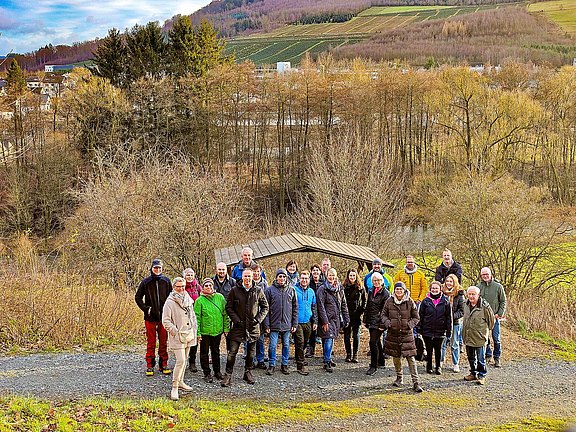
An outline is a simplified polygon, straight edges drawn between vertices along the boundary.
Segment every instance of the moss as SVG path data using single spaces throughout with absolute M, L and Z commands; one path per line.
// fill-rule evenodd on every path
M 576 341 L 569 341 L 561 339 L 556 339 L 544 332 L 530 332 L 526 330 L 525 326 L 520 325 L 519 329 L 523 337 L 527 338 L 527 339 L 539 341 L 554 347 L 554 354 L 557 358 L 572 362 L 576 362 Z
M 471 427 L 466 429 L 466 430 L 498 432 L 512 431 L 523 432 L 541 432 L 562 431 L 567 430 L 568 426 L 576 420 L 576 419 L 562 419 L 550 417 L 538 416 L 531 416 L 531 417 L 517 421 L 509 422 L 499 425 L 491 425 L 479 428 L 477 427 Z

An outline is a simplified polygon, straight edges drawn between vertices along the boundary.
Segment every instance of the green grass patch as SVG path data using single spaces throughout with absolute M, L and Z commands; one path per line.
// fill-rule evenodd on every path
M 76 401 L 56 402 L 14 396 L 0 398 L 0 431 L 84 430 L 89 431 L 102 431 L 133 430 L 137 431 L 178 430 L 188 431 L 256 426 L 281 422 L 292 422 L 318 420 L 329 417 L 346 418 L 377 410 L 352 402 L 313 402 L 283 403 L 242 400 L 220 402 L 216 401 L 185 399 L 175 402 L 166 399 L 132 400 L 92 398 Z
M 542 13 L 548 17 L 552 21 L 558 24 L 565 31 L 572 34 L 576 33 L 576 3 L 571 0 L 558 0 L 553 1 L 533 3 L 528 6 L 528 11 L 535 13 Z
M 561 431 L 567 430 L 568 427 L 576 421 L 576 419 L 560 419 L 551 417 L 537 416 L 532 416 L 522 420 L 510 422 L 500 425 L 492 425 L 479 428 L 475 427 L 466 428 L 465 430 L 500 432 L 510 431 L 527 432 L 538 432 Z
M 525 324 L 519 321 L 518 325 L 520 334 L 527 339 L 539 341 L 548 345 L 554 347 L 554 355 L 559 358 L 567 361 L 576 362 L 576 341 L 570 341 L 562 339 L 556 339 L 544 332 L 535 331 L 537 332 L 528 331 Z
M 436 391 L 427 391 L 415 397 L 414 394 L 407 393 L 400 391 L 388 392 L 374 396 L 373 398 L 384 401 L 391 404 L 391 406 L 402 406 L 406 408 L 417 409 L 428 409 L 434 406 L 438 406 L 454 408 L 461 408 L 477 406 L 478 402 L 476 399 L 459 396 L 449 395 Z

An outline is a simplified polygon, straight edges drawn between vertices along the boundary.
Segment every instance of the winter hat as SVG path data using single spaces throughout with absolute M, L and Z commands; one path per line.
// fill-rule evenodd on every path
M 213 285 L 214 283 L 212 279 L 210 278 L 205 278 L 202 283 L 203 288 L 207 283 L 209 283 Z
M 282 274 L 287 277 L 288 275 L 286 269 L 282 268 L 279 268 L 276 272 L 276 277 L 280 274 Z
M 394 289 L 399 288 L 397 287 L 401 287 L 405 292 L 407 289 L 406 287 L 404 283 L 405 282 L 399 281 L 394 284 Z
M 378 257 L 374 259 L 373 258 L 372 265 L 379 264 L 383 264 L 383 261 L 379 258 Z
M 153 259 L 151 267 L 153 268 L 156 267 L 163 267 L 163 264 L 161 260 L 157 258 L 155 259 Z

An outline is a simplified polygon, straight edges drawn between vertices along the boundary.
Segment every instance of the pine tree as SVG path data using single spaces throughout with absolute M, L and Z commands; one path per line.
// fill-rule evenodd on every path
M 194 28 L 188 16 L 181 16 L 176 21 L 168 36 L 169 40 L 169 65 L 170 73 L 178 78 L 186 75 L 194 70 L 195 65 L 198 61 L 198 51 L 197 40 Z
M 16 59 L 13 59 L 8 69 L 7 74 L 7 94 L 13 98 L 17 98 L 23 95 L 26 89 L 26 80 L 24 74 L 19 65 Z
M 194 66 L 192 73 L 197 77 L 202 76 L 209 70 L 220 64 L 231 62 L 232 58 L 224 55 L 225 45 L 224 41 L 218 37 L 216 29 L 206 20 L 202 20 L 202 21 L 196 32 L 196 44 L 198 51 L 198 60 Z
M 109 79 L 112 84 L 117 87 L 124 86 L 126 79 L 126 50 L 120 33 L 116 28 L 112 28 L 99 46 L 94 54 L 94 61 L 97 66 L 96 75 Z
M 146 26 L 136 25 L 126 33 L 127 63 L 127 77 L 129 82 L 133 82 L 142 77 L 153 78 L 160 78 L 164 76 L 166 71 L 167 55 L 167 44 L 163 33 L 157 22 L 149 22 Z

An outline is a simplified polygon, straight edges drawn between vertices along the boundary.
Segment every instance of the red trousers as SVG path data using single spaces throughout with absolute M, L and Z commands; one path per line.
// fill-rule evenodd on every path
M 167 366 L 168 362 L 167 341 L 167 332 L 164 328 L 161 322 L 155 322 L 145 321 L 147 343 L 146 356 L 147 367 L 152 369 L 155 365 L 155 357 L 156 339 L 158 335 L 159 346 L 158 351 L 158 355 L 160 359 L 159 367 Z

